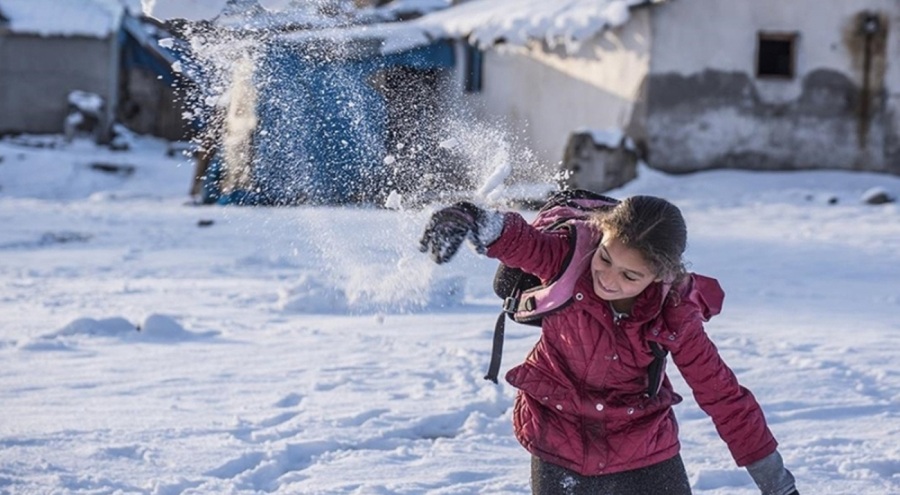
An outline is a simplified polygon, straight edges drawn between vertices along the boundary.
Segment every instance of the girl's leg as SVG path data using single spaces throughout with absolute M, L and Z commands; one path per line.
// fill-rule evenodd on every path
M 670 459 L 651 466 L 626 472 L 597 476 L 583 476 L 556 465 L 543 461 L 536 457 L 532 457 L 532 494 L 538 495 L 691 495 L 691 489 L 683 463 L 679 455 Z

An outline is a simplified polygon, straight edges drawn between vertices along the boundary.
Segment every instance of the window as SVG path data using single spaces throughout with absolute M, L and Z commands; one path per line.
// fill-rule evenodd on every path
M 786 78 L 793 78 L 795 74 L 796 45 L 797 33 L 760 33 L 758 35 L 757 56 L 756 65 L 757 77 Z
M 475 92 L 480 92 L 482 88 L 483 52 L 475 46 L 466 43 L 464 44 L 465 56 L 465 91 L 470 93 Z

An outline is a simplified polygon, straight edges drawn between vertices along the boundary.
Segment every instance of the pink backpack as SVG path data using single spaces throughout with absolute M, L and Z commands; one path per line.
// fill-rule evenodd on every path
M 543 283 L 536 277 L 519 269 L 500 264 L 494 278 L 494 291 L 503 301 L 503 311 L 499 316 L 495 326 L 491 361 L 485 379 L 497 382 L 505 330 L 505 316 L 519 323 L 541 327 L 543 317 L 565 307 L 572 302 L 576 282 L 590 263 L 593 251 L 599 239 L 583 236 L 575 226 L 575 222 L 586 220 L 592 212 L 614 208 L 618 200 L 589 191 L 576 189 L 557 192 L 544 204 L 531 224 L 544 231 L 568 229 L 571 248 L 560 272 L 554 278 Z M 648 371 L 650 378 L 647 396 L 653 397 L 657 394 L 662 383 L 667 352 L 654 342 L 648 342 L 655 358 Z

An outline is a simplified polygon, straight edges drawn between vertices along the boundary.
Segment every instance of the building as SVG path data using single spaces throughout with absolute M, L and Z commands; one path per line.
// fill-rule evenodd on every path
M 458 93 L 482 118 L 500 118 L 512 128 L 519 128 L 543 163 L 558 163 L 571 133 L 580 129 L 623 130 L 651 167 L 670 172 L 688 172 L 716 167 L 769 170 L 826 169 L 864 170 L 900 174 L 900 67 L 888 61 L 900 59 L 900 44 L 891 37 L 892 25 L 900 19 L 900 4 L 891 0 L 792 0 L 713 0 L 536 2 L 513 0 L 473 0 L 410 22 L 427 33 L 456 40 L 458 60 L 456 74 Z
M 179 75 L 171 68 L 177 57 L 159 45 L 159 40 L 169 36 L 160 26 L 131 12 L 118 0 L 0 0 L 0 130 L 0 134 L 26 133 L 59 134 L 64 131 L 64 123 L 73 110 L 69 96 L 73 93 L 96 95 L 103 103 L 97 109 L 95 134 L 99 142 L 109 142 L 114 122 L 126 123 L 133 131 L 174 139 L 182 139 L 189 130 L 183 121 L 172 86 Z

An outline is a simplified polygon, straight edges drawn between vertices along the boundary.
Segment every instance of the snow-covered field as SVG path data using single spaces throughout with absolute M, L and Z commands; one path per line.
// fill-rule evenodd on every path
M 166 157 L 164 143 L 139 138 L 131 152 L 113 153 L 80 140 L 68 145 L 50 137 L 43 149 L 0 140 L 0 465 L 0 494 L 221 494 L 236 493 L 337 494 L 528 494 L 529 457 L 513 438 L 509 419 L 514 389 L 484 381 L 497 305 L 490 286 L 495 264 L 466 251 L 448 266 L 435 267 L 415 247 L 428 210 L 201 207 L 186 205 L 191 167 L 181 156 Z M 670 177 L 642 168 L 640 179 L 611 195 L 646 193 L 666 196 L 684 209 L 690 232 L 689 256 L 694 270 L 719 278 L 727 293 L 725 310 L 707 329 L 744 384 L 758 396 L 803 494 L 900 494 L 900 214 L 897 204 L 867 206 L 859 200 L 873 186 L 900 194 L 900 177 L 832 172 L 762 173 L 722 171 Z M 735 467 L 725 447 L 670 364 L 676 388 L 688 398 L 678 407 L 685 460 L 695 494 L 758 494 L 744 470 Z M 533 328 L 509 325 L 503 370 L 520 361 L 538 336 Z M 109 173 L 91 169 L 91 163 L 131 165 L 134 173 Z

